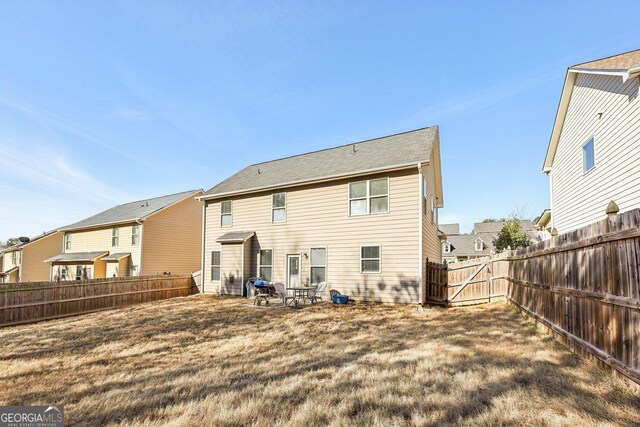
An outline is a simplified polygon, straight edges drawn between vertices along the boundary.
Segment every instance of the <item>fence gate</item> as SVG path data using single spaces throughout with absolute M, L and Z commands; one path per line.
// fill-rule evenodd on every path
M 494 266 L 494 261 L 490 256 L 467 261 L 450 264 L 440 264 L 427 261 L 425 275 L 425 290 L 423 294 L 423 303 L 436 304 L 449 306 L 478 304 L 490 302 L 506 298 L 506 293 L 501 280 L 499 285 L 495 287 L 494 280 L 502 277 L 494 277 L 492 273 Z

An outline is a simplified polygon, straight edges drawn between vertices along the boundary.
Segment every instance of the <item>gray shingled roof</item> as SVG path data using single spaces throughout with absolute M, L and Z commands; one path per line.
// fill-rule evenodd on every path
M 173 204 L 193 196 L 201 190 L 192 190 L 190 191 L 127 203 L 112 208 L 80 221 L 61 228 L 60 230 L 69 230 L 86 228 L 142 220 L 156 212 Z
M 63 253 L 47 259 L 43 261 L 45 262 L 91 262 L 100 257 L 108 254 L 108 251 L 96 251 L 92 252 L 65 253 Z
M 640 49 L 596 60 L 575 65 L 569 68 L 575 69 L 598 70 L 627 70 L 640 67 Z
M 51 230 L 53 231 L 44 232 L 44 233 L 32 238 L 27 242 L 20 242 L 7 248 L 0 250 L 0 253 L 9 252 L 11 252 L 21 248 L 26 245 L 37 241 L 43 238 L 51 235 L 59 231 L 57 230 Z
M 114 253 L 102 258 L 102 261 L 118 261 L 123 258 L 128 257 L 132 254 L 129 253 Z
M 223 195 L 270 188 L 343 176 L 363 172 L 386 169 L 430 161 L 438 130 L 437 126 L 412 131 L 304 154 L 256 164 L 249 166 L 207 191 L 202 197 Z
M 459 235 L 460 233 L 460 224 L 456 223 L 452 224 L 439 224 L 438 227 L 440 231 L 441 231 L 446 235 Z
M 256 233 L 252 231 L 248 232 L 239 231 L 237 232 L 229 232 L 217 238 L 215 242 L 222 243 L 241 243 L 253 236 Z
M 481 236 L 473 234 L 461 235 L 455 235 L 447 236 L 446 240 L 450 243 L 452 247 L 450 253 L 443 253 L 443 257 L 464 256 L 480 256 L 489 255 L 491 251 L 495 251 L 493 241 L 498 236 L 495 234 L 488 233 Z M 475 251 L 475 240 L 481 238 L 484 244 L 484 249 L 481 251 Z

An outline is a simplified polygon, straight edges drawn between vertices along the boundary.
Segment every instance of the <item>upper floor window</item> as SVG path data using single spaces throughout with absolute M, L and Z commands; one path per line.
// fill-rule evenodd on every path
M 443 252 L 446 253 L 451 253 L 451 244 L 447 241 L 443 243 Z
M 232 201 L 228 200 L 230 201 L 222 201 L 221 204 L 221 227 L 231 227 L 233 222 L 232 217 Z
M 286 222 L 286 195 L 285 191 L 280 193 L 272 194 L 272 223 Z
M 70 250 L 71 248 L 71 234 L 67 233 L 66 235 L 65 233 L 65 250 Z
M 594 138 L 592 138 L 582 147 L 583 153 L 583 172 L 585 173 L 592 169 L 595 165 L 594 146 Z
M 423 215 L 427 215 L 427 182 L 426 177 L 423 177 L 423 184 L 422 188 L 423 198 Z
M 389 182 L 387 177 L 378 179 L 349 183 L 349 215 L 354 216 L 381 213 L 385 213 L 389 211 Z
M 435 224 L 436 220 L 436 207 L 435 200 L 432 196 L 431 199 L 431 224 Z
M 140 241 L 140 229 L 141 229 L 140 225 L 137 224 L 132 226 L 132 236 L 131 243 L 134 247 L 135 246 L 139 245 Z
M 17 256 L 18 252 L 12 252 L 11 255 L 11 261 L 13 265 L 17 265 L 18 263 Z
M 484 243 L 482 239 L 478 238 L 475 242 L 475 250 L 478 251 L 482 251 L 484 248 Z
M 118 246 L 119 244 L 119 228 L 115 227 L 113 228 L 112 229 L 112 234 L 111 243 L 112 247 Z
M 259 251 L 259 274 L 260 278 L 270 282 L 272 280 L 273 258 L 273 253 L 272 249 L 264 249 Z

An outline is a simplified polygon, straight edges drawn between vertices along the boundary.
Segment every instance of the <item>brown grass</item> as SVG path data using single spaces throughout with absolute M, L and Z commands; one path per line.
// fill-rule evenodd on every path
M 367 425 L 640 425 L 640 399 L 606 372 L 566 351 L 562 346 L 538 333 L 508 305 L 498 304 L 444 310 L 436 307 L 420 313 L 410 306 L 370 305 L 335 307 L 328 304 L 303 310 L 253 308 L 244 300 L 200 296 L 170 300 L 77 317 L 0 330 L 0 405 L 64 403 L 68 425 L 302 425 Z

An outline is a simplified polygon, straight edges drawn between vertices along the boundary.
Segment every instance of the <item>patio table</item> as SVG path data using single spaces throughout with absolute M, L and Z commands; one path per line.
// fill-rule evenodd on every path
M 304 304 L 304 301 L 309 291 L 318 288 L 315 286 L 297 286 L 295 287 L 291 287 L 287 288 L 288 290 L 293 291 L 293 295 L 295 308 L 299 308 L 299 300 L 302 299 Z

